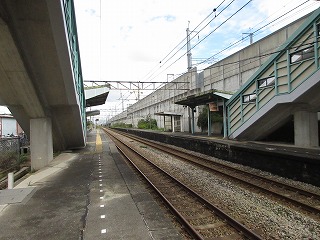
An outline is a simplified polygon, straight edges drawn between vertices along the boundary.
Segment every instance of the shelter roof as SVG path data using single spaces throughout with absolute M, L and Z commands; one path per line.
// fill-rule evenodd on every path
M 100 110 L 94 110 L 92 111 L 87 111 L 86 114 L 87 117 L 91 116 L 100 115 Z
M 182 114 L 181 113 L 169 112 L 157 112 L 159 113 L 155 113 L 155 115 L 166 116 L 182 116 Z
M 210 91 L 201 92 L 196 94 L 190 95 L 175 102 L 175 104 L 188 106 L 193 108 L 193 107 L 201 105 L 205 105 L 212 102 L 220 102 L 225 100 L 229 100 L 232 96 L 232 94 L 226 92 L 215 90 L 208 90 Z

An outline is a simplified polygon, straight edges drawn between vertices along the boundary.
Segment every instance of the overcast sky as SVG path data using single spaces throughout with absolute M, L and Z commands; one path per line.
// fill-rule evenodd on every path
M 315 1 L 287 0 L 255 0 L 251 1 L 245 0 L 209 0 L 188 1 L 184 0 L 140 0 L 136 1 L 128 0 L 109 1 L 103 0 L 75 0 L 75 4 L 84 80 L 129 81 L 167 81 L 167 74 L 172 74 L 176 77 L 187 71 L 186 42 L 186 29 L 189 25 L 190 31 L 196 30 L 191 33 L 191 41 L 193 64 L 198 66 L 198 71 L 242 48 L 249 44 L 249 38 L 240 40 L 248 35 L 242 33 L 255 32 L 253 37 L 254 41 L 258 40 L 276 30 L 319 7 L 319 2 Z M 121 113 L 122 105 L 120 100 L 120 91 L 111 91 L 105 105 L 96 108 L 101 109 L 116 110 Z M 135 101 L 131 100 L 137 97 L 136 93 L 122 91 L 123 97 L 128 100 L 124 101 L 124 107 Z M 217 55 L 224 48 L 237 41 L 241 43 Z M 199 65 L 199 61 L 207 58 L 214 56 L 213 60 Z M 102 116 L 115 113 L 108 111 L 102 111 Z M 275 19 L 285 14 L 285 16 L 270 24 Z M 142 97 L 151 92 L 144 91 Z M 288 12 L 300 5 L 296 10 Z M 259 28 L 263 28 L 257 32 Z
M 75 7 L 83 77 L 86 80 L 125 81 L 167 81 L 167 74 L 172 74 L 176 77 L 187 71 L 186 42 L 186 30 L 188 26 L 191 32 L 191 41 L 193 64 L 200 70 L 242 48 L 249 44 L 249 38 L 241 39 L 248 36 L 242 33 L 254 32 L 253 41 L 258 40 L 276 30 L 319 7 L 319 2 L 312 0 L 308 1 L 302 0 L 201 0 L 194 1 L 178 0 L 118 0 L 114 1 L 106 0 L 74 0 Z M 122 105 L 120 99 L 120 91 L 112 91 L 109 95 L 106 104 L 97 109 L 116 109 L 121 112 Z M 135 92 L 122 91 L 123 98 L 128 100 L 124 101 L 124 107 L 133 102 L 137 96 Z M 239 44 L 218 54 L 216 54 L 238 40 Z M 115 113 L 108 111 L 101 111 L 103 118 Z M 197 65 L 200 61 L 213 56 L 213 60 Z M 285 16 L 270 24 L 275 19 L 285 14 Z M 144 91 L 142 97 L 150 93 Z M 296 10 L 286 13 L 300 5 Z M 1 107 L 0 113 L 4 112 Z

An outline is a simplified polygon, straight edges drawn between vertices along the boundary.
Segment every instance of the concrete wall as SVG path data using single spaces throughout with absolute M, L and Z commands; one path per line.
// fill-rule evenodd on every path
M 176 82 L 185 82 L 185 84 L 179 84 L 178 87 L 183 87 L 188 86 L 189 91 L 183 90 L 167 90 L 176 88 L 174 84 L 170 83 L 129 107 L 126 111 L 110 119 L 109 122 L 122 122 L 130 124 L 136 127 L 139 120 L 150 114 L 152 118 L 156 119 L 159 127 L 164 128 L 164 118 L 153 114 L 163 112 L 173 112 L 181 114 L 181 131 L 189 132 L 189 112 L 188 108 L 174 103 L 178 98 L 189 96 L 195 93 L 214 89 L 233 93 L 237 91 L 251 76 L 268 58 L 270 53 L 274 52 L 279 46 L 285 42 L 288 38 L 304 21 L 304 17 L 243 49 L 220 61 L 212 65 L 201 72 L 197 74 L 197 69 L 195 68 L 174 80 Z M 196 107 L 195 118 L 195 132 L 199 132 L 202 130 L 196 126 L 199 111 L 199 107 Z
M 252 167 L 288 178 L 320 186 L 319 177 L 320 179 L 320 173 L 318 170 L 320 166 L 320 162 L 311 155 L 307 155 L 296 152 L 296 153 L 288 151 L 275 150 L 271 151 L 264 145 L 245 143 L 211 140 L 200 138 L 185 138 L 185 136 L 174 135 L 166 133 L 162 133 L 151 131 L 147 131 L 131 129 L 118 129 L 144 138 L 180 147 L 228 161 Z
M 304 21 L 306 18 L 302 18 L 264 38 L 243 49 L 220 61 L 205 69 L 204 72 L 204 81 L 203 90 L 217 89 L 229 92 L 236 92 L 251 76 L 268 58 L 270 53 L 275 52 L 277 48 L 281 46 Z
M 192 72 L 182 75 L 153 93 L 147 96 L 136 103 L 132 105 L 124 112 L 116 116 L 109 120 L 109 122 L 116 123 L 123 122 L 121 123 L 131 124 L 136 128 L 139 120 L 144 119 L 149 115 L 154 119 L 156 119 L 159 128 L 164 128 L 164 117 L 162 116 L 155 115 L 155 113 L 167 112 L 171 112 L 178 113 L 182 115 L 181 120 L 181 131 L 189 131 L 188 116 L 188 108 L 180 105 L 174 104 L 178 96 L 188 91 L 182 89 L 190 88 L 195 89 L 198 84 L 199 86 L 198 80 L 199 82 L 198 74 L 195 67 Z M 197 129 L 198 131 L 201 129 Z M 197 112 L 196 115 L 197 118 Z

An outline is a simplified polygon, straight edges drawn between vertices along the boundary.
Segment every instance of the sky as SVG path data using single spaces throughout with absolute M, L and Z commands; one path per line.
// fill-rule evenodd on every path
M 186 40 L 186 29 L 189 28 L 191 41 L 192 63 L 200 71 L 205 68 L 244 47 L 249 45 L 249 35 L 244 33 L 253 33 L 253 40 L 256 41 L 319 7 L 320 2 L 313 0 L 213 0 L 199 0 L 195 1 L 177 0 L 119 0 L 115 1 L 105 0 L 74 0 L 83 77 L 84 80 L 121 81 L 156 81 L 163 82 L 173 75 L 176 78 L 187 71 Z M 138 92 L 130 91 L 111 90 L 105 104 L 95 108 L 101 110 L 101 118 L 108 118 L 120 112 L 130 104 L 136 102 Z M 148 95 L 151 91 L 143 91 L 141 97 Z M 206 63 L 198 64 L 207 58 L 211 58 Z M 229 47 L 232 43 L 237 43 L 233 47 Z M 0 107 L 0 113 L 5 111 Z M 89 87 L 92 83 L 86 83 Z

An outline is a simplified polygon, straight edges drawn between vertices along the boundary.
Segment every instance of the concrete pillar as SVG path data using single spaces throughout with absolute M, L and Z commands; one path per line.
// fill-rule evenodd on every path
M 317 112 L 299 111 L 294 113 L 294 131 L 295 145 L 303 147 L 315 147 L 319 146 L 318 131 L 318 121 Z
M 30 140 L 31 162 L 31 170 L 38 170 L 48 165 L 48 164 L 53 158 L 53 151 L 52 128 L 52 124 L 50 118 L 39 118 L 35 119 L 30 119 Z
M 208 107 L 208 121 L 207 119 L 208 123 L 208 127 L 207 125 L 208 131 L 208 136 L 212 135 L 211 134 L 211 116 L 210 107 Z
M 224 139 L 228 138 L 227 137 L 227 115 L 226 106 L 225 99 L 223 99 L 223 127 Z
M 195 132 L 195 119 L 193 118 L 195 118 L 194 114 L 195 108 L 191 108 L 191 132 L 193 136 Z
M 175 132 L 174 128 L 175 129 L 174 121 L 174 117 L 175 116 L 171 115 L 171 122 L 172 128 L 172 132 Z

